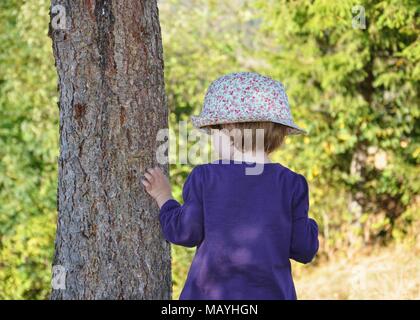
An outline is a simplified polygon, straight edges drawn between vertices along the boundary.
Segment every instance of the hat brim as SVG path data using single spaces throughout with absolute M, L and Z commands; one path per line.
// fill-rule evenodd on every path
M 215 122 L 214 119 L 209 118 L 200 116 L 191 116 L 191 120 L 194 127 L 205 133 L 210 134 L 210 129 L 205 126 L 220 124 L 234 123 L 249 122 L 266 121 L 280 124 L 285 126 L 288 128 L 287 135 L 307 135 L 307 131 L 301 128 L 294 123 L 289 121 L 275 120 L 260 119 L 258 118 L 254 119 L 234 120 L 235 121 L 226 119 Z

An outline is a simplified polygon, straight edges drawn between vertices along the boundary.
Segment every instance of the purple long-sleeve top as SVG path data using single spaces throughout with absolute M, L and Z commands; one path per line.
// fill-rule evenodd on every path
M 220 161 L 196 166 L 188 176 L 183 188 L 183 206 L 173 198 L 164 203 L 160 210 L 160 221 L 164 237 L 169 242 L 188 247 L 197 247 L 180 299 L 222 299 L 296 299 L 296 293 L 292 277 L 290 259 L 303 263 L 309 263 L 314 257 L 318 249 L 318 227 L 315 221 L 308 217 L 309 204 L 308 185 L 305 177 L 278 163 L 256 164 L 264 166 L 261 175 L 245 175 L 245 168 L 255 166 L 255 164 L 244 162 L 234 163 L 233 160 L 226 164 Z

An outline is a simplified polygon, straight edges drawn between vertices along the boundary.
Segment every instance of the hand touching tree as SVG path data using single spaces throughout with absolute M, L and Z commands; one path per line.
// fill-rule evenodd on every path
M 146 190 L 156 201 L 160 209 L 164 203 L 168 200 L 173 198 L 172 196 L 171 187 L 168 179 L 160 168 L 155 167 L 153 168 L 148 168 L 144 176 L 145 176 L 145 180 L 141 180 L 142 184 L 144 185 Z

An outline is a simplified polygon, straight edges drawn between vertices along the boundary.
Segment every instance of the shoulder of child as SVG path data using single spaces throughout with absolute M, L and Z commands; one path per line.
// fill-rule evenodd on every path
M 293 178 L 298 179 L 301 177 L 303 177 L 303 178 L 305 177 L 301 174 L 295 171 L 294 171 L 288 167 L 282 164 L 278 163 L 282 169 L 289 173 Z
M 289 181 L 295 186 L 295 190 L 297 188 L 303 189 L 307 188 L 308 185 L 307 180 L 305 176 L 281 164 L 279 165 L 283 168 L 282 169 L 286 171 L 290 178 Z

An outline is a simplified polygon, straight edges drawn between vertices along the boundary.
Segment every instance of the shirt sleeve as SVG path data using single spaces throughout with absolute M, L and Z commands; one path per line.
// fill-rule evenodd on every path
M 182 195 L 184 204 L 182 206 L 178 201 L 171 199 L 165 202 L 161 207 L 159 216 L 162 231 L 166 240 L 172 243 L 188 247 L 193 247 L 199 245 L 203 239 L 204 233 L 202 187 L 202 179 L 200 174 L 199 167 L 195 167 L 188 176 L 184 185 Z
M 309 199 L 308 184 L 305 177 L 298 173 L 298 178 L 294 192 L 292 204 L 292 236 L 290 252 L 290 258 L 297 261 L 305 264 L 311 262 L 317 252 L 319 247 L 318 232 L 318 226 L 314 219 L 308 218 L 309 204 Z

